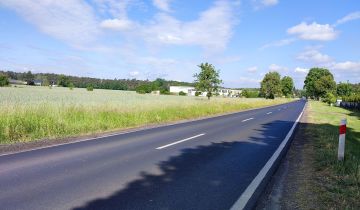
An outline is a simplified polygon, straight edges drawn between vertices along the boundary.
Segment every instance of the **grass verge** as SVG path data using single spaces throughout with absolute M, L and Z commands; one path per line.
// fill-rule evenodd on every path
M 355 111 L 348 110 L 337 107 L 332 107 L 320 102 L 310 101 L 308 109 L 308 123 L 306 127 L 306 136 L 313 142 L 315 153 L 315 177 L 313 189 L 316 193 L 322 206 L 318 207 L 322 209 L 360 209 L 360 121 L 360 113 Z M 339 162 L 337 158 L 338 138 L 339 134 L 338 127 L 342 118 L 347 118 L 347 124 L 345 159 L 343 162 Z

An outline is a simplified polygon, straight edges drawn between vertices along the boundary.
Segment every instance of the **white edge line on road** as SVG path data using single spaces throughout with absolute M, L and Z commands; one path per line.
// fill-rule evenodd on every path
M 230 210 L 240 210 L 245 208 L 248 202 L 267 174 L 275 162 L 278 158 L 280 154 L 285 147 L 287 143 L 292 135 L 300 119 L 303 114 L 306 104 L 305 104 L 303 109 L 302 111 L 295 122 L 285 138 L 275 152 L 267 162 L 265 165 L 257 175 L 248 186 L 237 201 L 233 205 Z
M 273 112 L 268 112 L 267 115 L 271 114 Z
M 283 105 L 284 104 L 277 104 L 275 105 L 274 105 L 262 107 L 252 109 L 244 110 L 228 113 L 197 119 L 186 120 L 185 122 L 182 121 L 178 122 L 174 122 L 163 125 L 151 127 L 149 128 L 143 127 L 145 128 L 135 128 L 135 130 L 125 131 L 120 131 L 120 132 L 107 135 L 102 135 L 97 137 L 89 138 L 82 139 L 69 142 L 56 144 L 45 146 L 38 147 L 31 149 L 27 149 L 14 152 L 4 153 L 5 154 L 0 154 L 0 157 L 5 156 L 11 155 L 28 152 L 55 147 L 72 144 L 88 141 L 101 139 L 104 138 L 115 136 L 127 134 L 141 131 L 150 130 L 162 127 L 167 127 L 177 125 L 204 120 L 208 120 L 206 119 L 221 117 L 230 115 L 235 114 L 246 112 L 259 110 Z M 301 100 L 288 102 L 286 103 L 293 103 Z
M 175 142 L 162 146 L 155 148 L 158 150 L 163 149 L 170 146 L 184 142 L 198 137 L 205 135 L 205 133 L 204 133 L 194 136 L 181 140 Z
M 249 119 L 242 120 L 242 122 L 246 122 L 247 121 L 255 119 L 253 118 L 247 118 Z

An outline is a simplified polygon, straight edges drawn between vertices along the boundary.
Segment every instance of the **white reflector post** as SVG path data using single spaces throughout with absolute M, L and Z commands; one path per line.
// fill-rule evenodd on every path
M 338 160 L 340 161 L 344 160 L 345 147 L 345 143 L 346 127 L 346 123 L 347 123 L 346 119 L 342 119 L 340 124 L 339 131 L 339 138 L 338 155 Z

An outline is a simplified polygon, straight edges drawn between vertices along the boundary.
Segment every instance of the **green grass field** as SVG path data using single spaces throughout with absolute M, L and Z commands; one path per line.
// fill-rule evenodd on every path
M 272 105 L 286 102 L 292 99 L 279 99 L 273 100 L 257 99 L 223 98 L 213 98 L 209 101 L 205 98 L 198 97 L 153 95 L 143 95 L 128 91 L 101 90 L 87 91 L 83 89 L 54 88 L 40 87 L 18 86 L 20 87 L 8 87 L 0 88 L 0 144 L 7 144 L 37 140 L 42 139 L 50 139 L 97 133 L 152 124 L 168 122 L 186 119 L 193 119 L 205 116 Z
M 337 107 L 331 107 L 325 103 L 310 101 L 308 112 L 309 117 L 308 121 L 309 123 L 306 127 L 306 134 L 314 144 L 315 148 L 315 165 L 316 173 L 315 175 L 314 186 L 322 205 L 321 209 L 360 209 L 360 119 L 360 113 L 353 111 Z M 345 158 L 344 162 L 337 161 L 337 155 L 339 131 L 339 126 L 341 118 L 347 118 L 347 124 Z

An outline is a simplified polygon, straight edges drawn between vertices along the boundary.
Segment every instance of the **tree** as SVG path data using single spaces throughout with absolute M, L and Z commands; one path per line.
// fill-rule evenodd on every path
M 58 79 L 58 86 L 67 87 L 68 87 L 69 83 L 70 85 L 69 77 L 68 77 L 64 75 L 60 75 Z
M 35 85 L 34 80 L 35 77 L 34 76 L 31 71 L 28 71 L 25 75 L 25 80 L 27 83 L 27 85 Z
M 73 83 L 69 83 L 68 87 L 69 87 L 70 90 L 73 90 L 75 86 L 74 85 Z
M 255 90 L 243 89 L 242 94 L 241 92 L 241 96 L 245 97 L 246 98 L 255 98 L 259 97 L 259 91 Z
M 336 83 L 333 76 L 329 70 L 324 68 L 313 68 L 309 70 L 309 71 L 304 82 L 304 88 L 308 97 L 319 100 L 320 97 L 325 97 L 328 92 L 333 94 L 336 89 Z
M 284 76 L 281 81 L 281 86 L 283 95 L 287 97 L 293 94 L 294 88 L 294 83 L 292 78 L 288 76 Z
M 9 85 L 9 81 L 7 76 L 2 74 L 0 74 L 0 87 L 7 86 Z
M 92 84 L 88 84 L 86 88 L 88 92 L 89 91 L 93 91 L 94 88 Z
M 213 93 L 217 91 L 219 86 L 222 82 L 222 80 L 220 80 L 219 75 L 220 71 L 215 69 L 215 68 L 212 64 L 206 63 L 202 63 L 198 66 L 200 69 L 200 73 L 196 73 L 194 76 L 195 80 L 195 86 L 197 91 L 205 92 L 206 91 L 207 92 L 207 96 L 210 101 L 211 96 L 212 98 Z
M 336 91 L 338 96 L 342 97 L 345 96 L 350 96 L 352 92 L 352 88 L 351 84 L 347 83 L 341 83 L 341 82 L 337 85 L 337 89 Z
M 262 96 L 269 99 L 274 99 L 276 95 L 277 96 L 281 95 L 281 85 L 280 74 L 277 72 L 268 72 L 264 77 L 261 83 L 261 85 L 260 92 Z
M 136 88 L 136 92 L 141 94 L 150 93 L 154 90 L 153 87 L 154 87 L 153 84 L 145 84 L 141 85 Z

